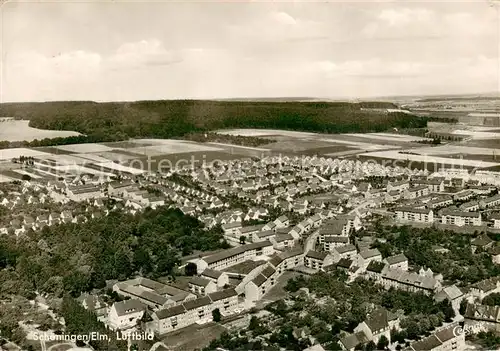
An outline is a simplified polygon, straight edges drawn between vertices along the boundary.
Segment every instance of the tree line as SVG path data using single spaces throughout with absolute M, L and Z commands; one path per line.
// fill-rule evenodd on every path
M 187 134 L 229 128 L 265 128 L 327 133 L 372 132 L 379 132 L 394 128 L 424 128 L 429 118 L 396 112 L 388 113 L 384 110 L 398 108 L 394 104 L 386 102 L 363 102 L 359 103 L 337 102 L 297 102 L 243 101 L 160 100 L 159 101 L 119 102 L 110 103 L 80 102 L 10 103 L 0 104 L 0 115 L 11 116 L 16 118 L 29 119 L 31 127 L 44 129 L 77 131 L 90 137 L 96 142 L 109 141 L 109 137 L 120 139 L 131 137 L 170 138 L 183 136 Z M 85 137 L 67 140 L 89 142 Z M 59 138 L 55 138 L 51 143 L 63 143 Z

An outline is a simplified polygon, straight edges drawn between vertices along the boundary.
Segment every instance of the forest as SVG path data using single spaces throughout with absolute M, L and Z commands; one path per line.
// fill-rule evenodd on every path
M 428 118 L 399 112 L 387 113 L 384 109 L 397 109 L 394 104 L 386 102 L 361 102 L 357 103 L 339 102 L 311 102 L 233 101 L 169 100 L 152 101 L 99 103 L 86 101 L 71 102 L 17 103 L 8 103 L 0 104 L 0 116 L 10 116 L 19 119 L 29 119 L 31 127 L 56 130 L 69 130 L 88 135 L 131 137 L 166 138 L 180 137 L 186 134 L 229 128 L 265 128 L 329 133 L 368 132 L 379 132 L 394 128 L 421 128 L 426 126 Z
M 62 297 L 66 292 L 77 298 L 82 292 L 105 287 L 106 280 L 113 279 L 123 280 L 138 274 L 148 277 L 174 276 L 181 257 L 197 251 L 205 251 L 228 247 L 223 238 L 220 227 L 206 231 L 203 226 L 196 218 L 185 215 L 178 210 L 164 207 L 154 210 L 150 209 L 134 215 L 114 211 L 102 218 L 91 219 L 83 224 L 63 224 L 49 227 L 37 232 L 28 232 L 26 236 L 18 238 L 7 236 L 0 237 L 0 279 L 3 283 L 0 292 L 1 296 L 20 294 L 26 297 L 32 297 L 35 292 L 50 294 L 55 297 Z

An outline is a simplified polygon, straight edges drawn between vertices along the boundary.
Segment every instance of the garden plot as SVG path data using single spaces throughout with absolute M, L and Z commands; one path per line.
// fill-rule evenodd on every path
M 458 168 L 462 167 L 472 167 L 481 168 L 492 167 L 500 165 L 500 163 L 488 162 L 478 160 L 460 159 L 456 159 L 437 156 L 429 155 L 418 155 L 401 153 L 397 150 L 388 150 L 384 151 L 378 151 L 366 153 L 359 155 L 368 159 L 373 158 L 379 158 L 397 160 L 402 160 L 412 162 L 420 162 L 429 164 L 448 165 L 452 165 Z
M 20 156 L 31 157 L 49 156 L 53 156 L 54 155 L 48 153 L 32 149 L 24 148 L 13 148 L 11 149 L 4 149 L 0 150 L 0 160 L 10 160 L 14 158 L 19 158 Z
M 79 153 L 88 153 L 103 152 L 112 150 L 112 148 L 111 147 L 100 144 L 92 143 L 86 143 L 82 144 L 75 144 L 67 145 L 55 146 L 54 148 L 70 152 Z

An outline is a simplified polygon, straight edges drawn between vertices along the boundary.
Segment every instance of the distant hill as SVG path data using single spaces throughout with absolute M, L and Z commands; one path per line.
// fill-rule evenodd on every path
M 365 132 L 378 132 L 393 128 L 417 128 L 426 126 L 427 119 L 404 113 L 388 113 L 386 109 L 399 109 L 394 103 L 373 101 L 352 103 L 348 102 L 296 101 L 234 101 L 182 100 L 161 100 L 157 101 L 117 102 L 100 103 L 88 101 L 53 102 L 33 103 L 8 103 L 0 104 L 0 116 L 9 116 L 30 120 L 30 126 L 44 129 L 71 130 L 89 135 L 102 134 L 116 134 L 132 137 L 140 137 L 165 138 L 181 136 L 187 133 L 230 128 L 263 128 L 332 133 Z

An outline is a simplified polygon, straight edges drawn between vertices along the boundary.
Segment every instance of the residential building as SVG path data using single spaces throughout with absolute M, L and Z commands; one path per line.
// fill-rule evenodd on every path
M 415 342 L 411 344 L 410 348 L 407 350 L 414 351 L 460 351 L 466 349 L 465 338 L 465 333 L 463 332 L 461 333 L 457 331 L 459 327 L 458 323 L 454 323 L 437 331 L 430 336 Z
M 408 271 L 408 260 L 407 258 L 403 253 L 388 257 L 382 261 L 386 264 L 387 264 L 390 269 L 399 269 L 404 271 Z
M 108 324 L 111 330 L 125 330 L 137 326 L 138 322 L 142 317 L 145 312 L 146 307 L 143 303 L 136 299 L 131 299 L 113 303 L 108 316 Z
M 312 251 L 308 251 L 304 257 L 304 266 L 312 269 L 319 270 L 320 270 L 325 266 L 333 264 L 333 256 L 327 252 L 321 252 L 310 250 Z
M 400 207 L 395 209 L 395 216 L 397 220 L 406 221 L 418 222 L 425 223 L 432 223 L 434 220 L 433 211 L 429 209 L 420 209 L 412 207 Z
M 196 294 L 201 295 L 206 295 L 214 292 L 217 291 L 217 284 L 212 280 L 197 276 L 193 276 L 189 282 L 189 287 L 190 291 Z
M 465 212 L 452 209 L 443 209 L 441 212 L 441 223 L 449 225 L 460 226 L 481 226 L 482 222 L 481 218 L 481 214 L 478 212 Z

